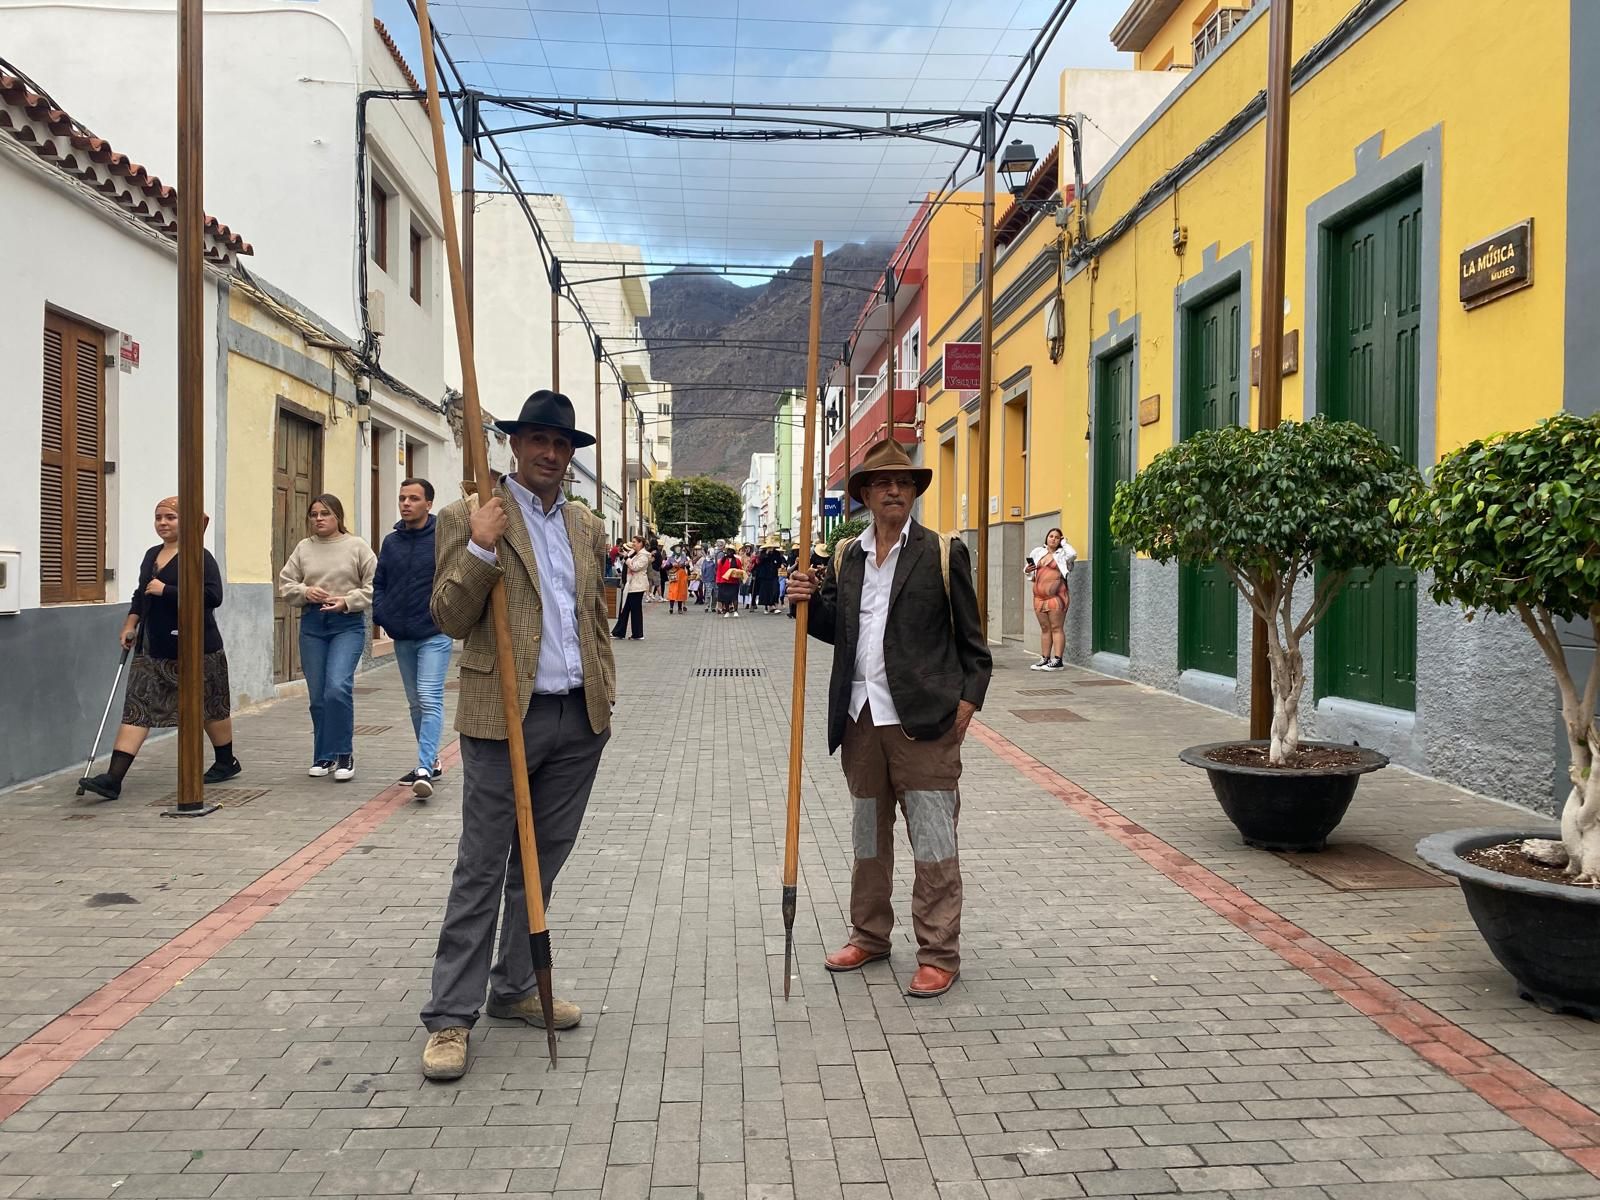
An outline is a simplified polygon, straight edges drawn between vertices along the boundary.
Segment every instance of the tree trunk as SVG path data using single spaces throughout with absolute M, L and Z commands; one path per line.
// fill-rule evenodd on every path
M 1304 661 L 1292 627 L 1285 633 L 1275 620 L 1267 622 L 1268 652 L 1273 698 L 1273 714 L 1269 760 L 1273 765 L 1281 765 L 1299 748 L 1300 736 L 1298 716 L 1299 699 L 1304 686 Z
M 1560 817 L 1562 843 L 1568 855 L 1566 873 L 1580 883 L 1600 883 L 1600 771 L 1593 770 L 1600 757 L 1600 731 L 1595 718 L 1596 701 L 1600 693 L 1600 653 L 1596 654 L 1582 693 L 1570 671 L 1555 622 L 1549 611 L 1519 604 L 1518 612 L 1552 667 L 1561 695 L 1563 723 L 1569 745 L 1571 787 Z M 1600 609 L 1590 613 L 1592 629 L 1600 646 Z

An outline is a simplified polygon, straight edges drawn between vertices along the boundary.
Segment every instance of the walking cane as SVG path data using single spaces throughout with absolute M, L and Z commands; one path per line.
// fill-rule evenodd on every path
M 795 604 L 795 637 L 791 702 L 786 831 L 782 881 L 782 909 L 785 928 L 784 999 L 790 998 L 794 941 L 793 928 L 796 913 L 799 824 L 807 653 L 807 621 L 809 602 L 803 599 Z M 815 241 L 813 250 L 806 397 L 806 413 L 802 461 L 809 464 L 815 459 L 816 411 L 822 296 L 823 242 Z M 808 548 L 812 541 L 813 471 L 803 472 L 799 545 Z
M 557 1065 L 557 1051 L 552 988 L 552 950 L 546 919 L 531 807 L 531 798 L 507 599 L 502 581 L 495 584 L 490 594 L 490 612 L 496 650 L 496 665 L 505 717 L 515 811 L 529 928 L 529 944 L 545 1025 L 550 1065 Z M 445 144 L 434 47 L 427 0 L 417 0 L 416 6 L 441 213 L 463 384 L 464 448 L 466 452 L 466 472 L 480 499 L 488 482 L 487 445 L 479 402 L 471 326 Z
M 128 644 L 123 647 L 111 690 L 82 776 L 76 791 L 76 796 L 82 797 L 86 792 L 81 779 L 87 778 L 98 755 L 98 747 L 108 720 L 110 711 L 133 647 L 137 643 L 139 634 L 142 630 L 141 625 L 136 623 L 133 635 Z

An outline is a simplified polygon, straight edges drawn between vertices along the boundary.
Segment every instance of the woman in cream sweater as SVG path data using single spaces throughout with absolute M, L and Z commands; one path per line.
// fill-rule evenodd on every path
M 290 555 L 279 576 L 279 594 L 292 605 L 302 606 L 299 639 L 301 663 L 307 684 L 314 735 L 313 762 L 307 773 L 317 778 L 332 773 L 336 781 L 348 781 L 354 777 L 353 736 L 354 719 L 353 696 L 354 674 L 367 636 L 364 612 L 371 607 L 377 558 L 368 543 L 346 530 L 342 503 L 330 493 L 313 497 L 307 514 L 313 535 L 302 540 Z

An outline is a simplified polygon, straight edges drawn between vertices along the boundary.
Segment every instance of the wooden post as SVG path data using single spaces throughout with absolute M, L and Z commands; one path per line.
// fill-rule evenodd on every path
M 848 478 L 852 467 L 852 419 L 856 396 L 855 376 L 847 342 L 845 355 L 846 369 L 846 384 L 843 443 L 844 457 L 844 487 L 845 495 L 842 501 L 843 514 L 847 520 L 849 516 Z
M 560 301 L 560 290 L 562 275 L 561 264 L 559 258 L 552 258 L 551 271 L 551 334 L 552 360 L 549 386 L 552 391 L 560 392 L 560 332 L 559 323 Z
M 646 488 L 645 482 L 646 476 L 643 460 L 643 448 L 644 418 L 641 410 L 636 419 L 638 459 L 639 463 L 639 490 L 637 507 L 641 534 L 646 533 L 645 510 Z
M 809 602 L 801 601 L 796 604 L 790 718 L 790 736 L 787 787 L 787 810 L 782 881 L 782 910 L 785 927 L 784 996 L 789 999 L 792 973 L 793 925 L 796 916 L 800 795 L 803 762 Z M 811 303 L 808 339 L 807 394 L 807 418 L 804 437 L 804 453 L 809 457 L 815 454 L 817 405 L 822 296 L 823 242 L 814 241 Z M 807 470 L 802 487 L 800 542 L 808 555 L 812 531 L 811 475 Z
M 477 115 L 477 101 L 469 96 L 463 103 L 465 132 L 463 136 L 460 167 L 462 183 L 461 214 L 461 238 L 464 288 L 466 296 L 466 310 L 469 326 L 474 316 L 475 288 L 474 284 L 475 254 L 475 142 Z
M 983 129 L 985 166 L 982 216 L 983 232 L 981 299 L 981 347 L 978 417 L 977 540 L 977 596 L 980 624 L 987 641 L 989 636 L 988 605 L 990 551 L 989 544 L 989 504 L 991 444 L 990 393 L 992 388 L 995 254 L 995 192 L 997 140 L 995 134 L 994 111 L 986 110 Z
M 1293 0 L 1271 0 L 1265 141 L 1266 145 L 1264 208 L 1258 428 L 1265 430 L 1276 428 L 1281 419 L 1285 271 Z M 1255 615 L 1252 624 L 1250 737 L 1257 740 L 1270 737 L 1273 703 L 1265 621 Z
M 162 815 L 191 817 L 205 815 L 217 809 L 204 803 L 203 771 L 205 591 L 204 517 L 204 346 L 203 57 L 203 8 L 201 0 L 179 0 L 178 13 L 177 149 L 178 333 L 178 474 L 179 516 L 178 805 Z
M 603 461 L 604 438 L 602 412 L 602 344 L 598 334 L 594 339 L 594 379 L 595 443 L 596 510 L 606 527 L 604 492 Z
M 539 870 L 519 694 L 508 607 L 503 583 L 496 583 L 490 594 L 490 613 L 495 642 L 496 665 L 507 732 L 509 764 L 527 907 L 529 942 L 545 1023 L 548 1053 L 553 1067 L 557 1057 L 551 984 L 551 949 Z M 417 0 L 417 13 L 432 135 L 432 144 L 461 369 L 465 431 L 463 441 L 469 485 L 480 499 L 488 479 L 487 446 L 479 401 L 471 325 L 447 159 L 428 0 Z M 200 0 L 185 0 L 198 6 Z
M 627 477 L 628 469 L 626 461 L 626 431 L 629 393 L 625 382 L 619 386 L 619 456 L 621 463 L 620 487 L 621 493 L 621 535 L 626 545 L 630 536 L 629 523 L 629 483 Z

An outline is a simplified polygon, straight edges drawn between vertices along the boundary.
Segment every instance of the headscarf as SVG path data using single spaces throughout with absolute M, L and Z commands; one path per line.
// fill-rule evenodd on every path
M 155 510 L 167 509 L 177 516 L 181 516 L 179 505 L 179 497 L 175 495 L 160 499 L 155 506 Z M 210 518 L 208 514 L 202 513 L 202 531 L 209 526 Z

